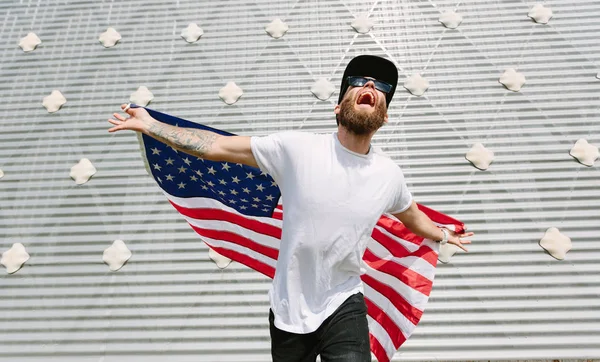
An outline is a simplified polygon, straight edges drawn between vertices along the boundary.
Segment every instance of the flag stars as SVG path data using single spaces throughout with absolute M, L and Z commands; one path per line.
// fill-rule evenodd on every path
M 232 167 L 230 166 L 229 166 L 227 162 L 223 163 L 222 164 L 222 170 L 229 171 L 229 169 Z
M 160 171 L 161 171 L 161 166 L 157 164 L 153 164 L 154 169 Z
M 192 181 L 197 182 L 198 180 L 199 179 L 195 176 L 193 174 L 190 178 Z
M 230 192 L 231 194 L 235 196 L 236 195 L 238 195 L 238 193 L 235 189 L 231 189 Z
M 169 158 L 165 160 L 167 165 L 174 165 L 174 160 L 170 158 Z
M 183 167 L 178 168 L 180 174 L 181 173 L 185 173 L 187 170 L 187 168 L 186 168 L 182 166 Z
M 277 185 L 275 181 L 271 181 L 271 186 L 273 187 L 277 187 Z
M 247 199 L 243 198 L 239 201 L 245 202 L 243 203 L 248 203 L 249 201 Z
M 159 149 L 155 147 L 155 148 L 152 149 L 152 154 L 155 155 L 160 155 L 161 150 L 159 150 Z
M 255 204 L 250 205 L 254 208 L 258 208 L 258 206 L 259 205 Z
M 201 171 L 197 170 L 193 171 L 200 177 L 203 177 L 203 173 Z
M 185 189 L 186 184 L 182 182 L 178 184 L 178 188 L 181 189 Z
M 219 184 L 223 185 L 227 185 L 227 182 L 225 180 L 221 179 L 219 179 Z
M 206 185 L 202 185 L 201 188 L 204 190 L 209 190 L 209 189 Z
M 268 176 L 268 174 L 264 171 L 262 171 L 261 174 L 263 176 Z
M 208 173 L 212 175 L 216 174 L 216 171 L 212 166 L 208 168 Z
M 263 208 L 262 211 L 267 212 L 269 212 L 269 209 L 267 208 Z
M 232 204 L 236 204 L 238 202 L 235 200 L 231 199 L 228 201 Z
M 173 176 L 169 174 L 169 175 L 166 176 L 167 181 L 173 181 L 174 179 L 174 177 Z
M 240 182 L 239 178 L 237 176 L 233 176 L 235 177 L 232 177 L 232 182 L 233 182 L 237 184 Z
M 266 198 L 267 201 L 273 201 L 274 199 L 275 198 L 271 195 L 267 195 Z
M 245 193 L 249 194 L 252 192 L 247 188 L 245 187 L 241 190 Z
M 237 166 L 242 167 L 244 166 L 240 163 L 236 163 Z
M 260 192 L 264 191 L 264 186 L 263 188 L 262 184 L 259 184 L 255 187 L 257 187 L 257 191 L 262 191 Z
M 163 181 L 159 178 L 161 177 L 156 177 L 156 179 L 161 185 Z
M 246 210 L 247 208 L 247 207 L 243 205 L 239 207 L 241 210 Z
M 253 201 L 258 202 L 262 201 L 261 200 L 260 198 L 256 197 L 255 198 L 254 196 Z
M 218 191 L 218 194 L 224 197 L 225 195 L 226 197 L 226 193 L 222 191 Z
M 246 174 L 248 176 L 246 177 L 252 180 L 255 176 L 250 172 Z
M 184 164 L 185 163 L 189 166 L 191 165 L 192 161 L 188 160 L 190 159 L 186 157 L 187 158 L 183 159 Z
M 215 185 L 212 181 L 208 181 L 207 183 L 210 187 L 214 187 Z

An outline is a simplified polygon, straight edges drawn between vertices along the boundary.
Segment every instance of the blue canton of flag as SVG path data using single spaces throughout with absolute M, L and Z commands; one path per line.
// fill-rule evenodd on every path
M 179 151 L 149 136 L 142 134 L 145 155 L 152 175 L 162 189 L 173 196 L 184 198 L 201 197 L 217 200 L 243 214 L 254 216 L 271 216 L 278 203 L 280 196 L 280 190 L 272 177 L 257 168 L 237 163 L 219 162 L 201 159 Z M 195 123 L 145 108 L 151 116 L 161 122 L 171 125 L 187 128 L 192 128 L 211 131 L 226 136 L 233 136 L 233 134 Z M 131 107 L 140 107 L 135 105 Z

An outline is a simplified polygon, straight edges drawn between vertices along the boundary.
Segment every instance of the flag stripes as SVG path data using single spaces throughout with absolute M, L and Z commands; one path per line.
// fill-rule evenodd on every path
M 438 251 L 437 243 L 426 240 L 411 233 L 403 224 L 391 217 L 383 215 L 374 229 L 363 258 L 367 272 L 361 276 L 363 282 L 369 322 L 371 351 L 380 362 L 389 361 L 397 350 L 411 334 L 421 318 L 432 288 Z M 274 277 L 280 239 L 283 214 L 282 208 L 278 207 L 271 218 L 243 215 L 213 199 L 200 197 L 184 198 L 175 197 L 165 192 L 167 197 L 176 210 L 182 214 L 195 232 L 199 234 L 208 246 L 220 254 L 256 270 L 270 278 Z M 446 225 L 451 219 L 432 210 L 423 207 L 436 224 L 460 231 L 462 224 L 457 221 Z

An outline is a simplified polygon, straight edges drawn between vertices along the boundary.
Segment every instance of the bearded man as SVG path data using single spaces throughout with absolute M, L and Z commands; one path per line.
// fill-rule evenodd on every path
M 363 296 L 361 261 L 373 228 L 382 214 L 391 213 L 406 225 L 414 234 L 443 243 L 449 242 L 465 250 L 470 241 L 461 239 L 474 233 L 458 234 L 437 226 L 417 207 L 406 185 L 402 171 L 395 162 L 371 146 L 371 140 L 376 131 L 388 121 L 387 109 L 397 86 L 398 72 L 393 62 L 375 56 L 363 55 L 351 59 L 343 75 L 338 103 L 334 110 L 338 125 L 337 131 L 329 134 L 314 134 L 294 131 L 277 133 L 262 137 L 224 136 L 208 131 L 176 127 L 162 123 L 151 117 L 145 109 L 122 106 L 130 117 L 126 118 L 116 113 L 110 121 L 114 126 L 108 131 L 132 130 L 144 133 L 180 151 L 209 160 L 244 164 L 260 168 L 276 181 L 283 197 L 284 219 L 275 275 L 269 292 L 270 306 L 269 316 L 272 359 L 276 362 L 314 362 L 319 354 L 322 362 L 371 362 L 367 309 Z

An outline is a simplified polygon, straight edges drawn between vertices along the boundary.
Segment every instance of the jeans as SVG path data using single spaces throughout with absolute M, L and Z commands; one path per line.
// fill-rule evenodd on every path
M 315 362 L 318 354 L 323 362 L 370 362 L 371 360 L 368 324 L 366 316 L 367 308 L 362 293 L 358 293 L 351 296 L 329 317 L 323 323 L 316 331 L 306 334 L 296 334 L 280 330 L 274 326 L 274 315 L 270 309 L 269 317 L 271 341 L 271 353 L 273 362 Z

